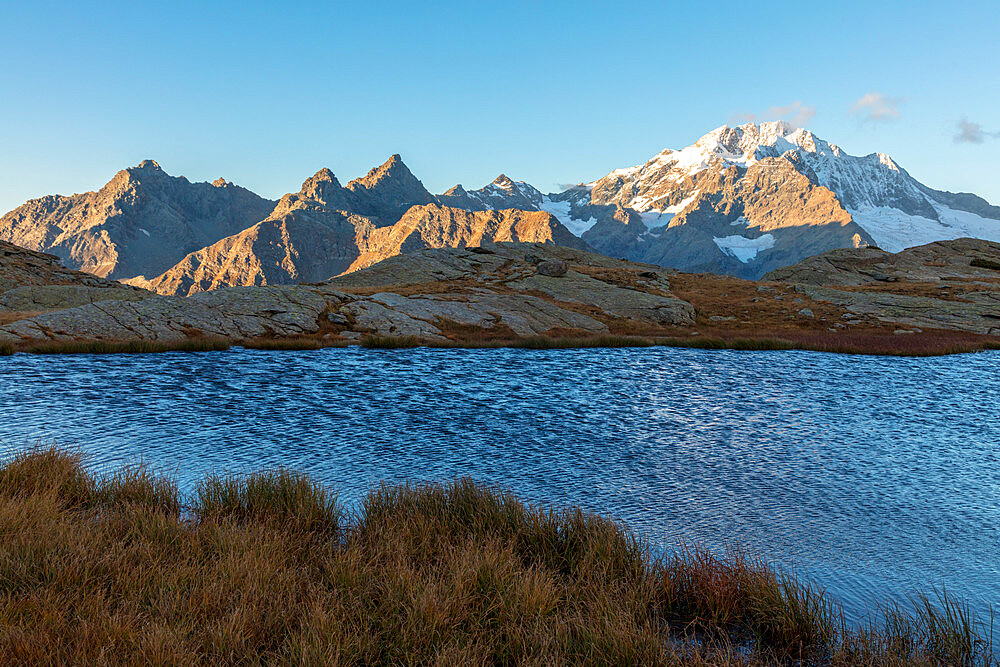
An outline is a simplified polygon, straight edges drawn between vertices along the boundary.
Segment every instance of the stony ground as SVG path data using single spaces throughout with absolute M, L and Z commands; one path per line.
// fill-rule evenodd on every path
M 25 249 L 12 244 L 0 241 L 0 324 L 19 319 L 21 315 L 34 315 L 46 311 L 66 309 L 98 301 L 111 300 L 129 301 L 142 299 L 153 295 L 146 291 L 101 278 L 91 274 L 64 268 L 55 256 Z
M 1000 335 L 1000 244 L 976 239 L 959 239 L 932 243 L 893 254 L 873 248 L 835 250 L 769 273 L 764 278 L 794 284 L 798 291 L 812 299 L 831 303 L 851 313 L 910 328 L 930 328 L 967 331 L 981 334 Z
M 1000 271 L 999 244 L 961 240 L 934 244 L 892 255 L 869 249 L 835 251 L 773 273 L 764 281 L 753 282 L 725 276 L 682 273 L 549 244 L 489 244 L 482 248 L 434 249 L 393 257 L 367 269 L 321 283 L 290 286 L 224 288 L 187 297 L 157 296 L 108 286 L 124 295 L 68 308 L 37 308 L 21 317 L 0 326 L 0 342 L 17 343 L 36 340 L 177 340 L 205 335 L 240 340 L 296 337 L 343 343 L 366 336 L 411 337 L 438 343 L 479 344 L 534 336 L 571 337 L 614 335 L 736 338 L 770 337 L 793 341 L 871 336 L 932 335 L 950 341 L 1000 335 Z

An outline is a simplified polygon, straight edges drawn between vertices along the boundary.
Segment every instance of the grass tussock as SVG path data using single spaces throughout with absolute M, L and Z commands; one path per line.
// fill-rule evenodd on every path
M 650 347 L 657 344 L 653 339 L 635 336 L 615 335 L 601 335 L 589 337 L 562 337 L 534 336 L 517 339 L 509 346 L 531 349 L 563 349 L 586 348 L 611 348 Z
M 249 349 L 284 351 L 318 350 L 330 347 L 345 347 L 349 345 L 349 341 L 344 339 L 324 339 L 313 337 L 289 337 L 287 338 L 271 338 L 246 340 L 239 343 L 242 347 Z
M 362 347 L 374 349 L 404 349 L 428 346 L 432 343 L 415 336 L 398 336 L 376 335 L 372 334 L 361 337 L 360 344 Z
M 20 351 L 35 354 L 137 354 L 146 353 L 224 351 L 230 348 L 231 342 L 225 339 L 201 337 L 167 341 L 141 340 L 118 341 L 102 340 L 90 340 L 86 341 L 64 340 L 32 341 L 19 346 Z
M 12 342 L 0 341 L 0 356 L 9 356 L 14 354 L 16 350 Z
M 281 528 L 291 528 L 297 532 L 334 534 L 339 524 L 341 513 L 335 495 L 324 487 L 315 484 L 302 475 L 285 470 L 259 472 L 244 477 L 233 475 L 211 476 L 201 482 L 196 491 L 195 513 L 199 521 L 228 521 L 244 524 L 268 525 Z
M 173 482 L 139 466 L 100 476 L 88 474 L 77 455 L 51 448 L 19 453 L 0 467 L 0 661 L 4 664 L 372 664 L 929 665 L 996 665 L 988 632 L 966 608 L 944 597 L 920 600 L 913 612 L 894 606 L 862 628 L 845 627 L 834 604 L 817 590 L 744 553 L 721 557 L 695 548 L 657 558 L 640 538 L 612 522 L 576 509 L 552 510 L 527 505 L 508 493 L 462 480 L 443 485 L 382 486 L 370 492 L 354 516 L 345 514 L 331 491 L 301 475 L 279 470 L 244 476 L 209 476 L 186 503 Z

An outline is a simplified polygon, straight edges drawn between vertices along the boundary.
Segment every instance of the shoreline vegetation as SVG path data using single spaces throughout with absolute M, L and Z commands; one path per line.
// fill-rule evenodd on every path
M 190 496 L 182 495 L 175 481 L 139 465 L 94 474 L 77 453 L 50 447 L 21 451 L 0 463 L 0 586 L 0 654 L 6 664 L 167 664 L 406 664 L 901 665 L 998 665 L 992 642 L 992 619 L 976 619 L 968 607 L 941 594 L 916 599 L 911 607 L 887 605 L 865 623 L 849 625 L 835 603 L 821 591 L 753 555 L 737 551 L 721 556 L 696 548 L 658 557 L 639 536 L 611 521 L 576 509 L 548 509 L 527 505 L 505 491 L 463 479 L 444 484 L 383 486 L 371 490 L 355 512 L 346 511 L 331 489 L 288 470 L 205 477 Z
M 357 339 L 310 336 L 241 340 L 211 337 L 196 337 L 167 341 L 145 340 L 36 340 L 14 343 L 0 342 L 0 357 L 22 352 L 32 354 L 136 354 L 147 353 L 224 351 L 234 347 L 262 350 L 297 351 L 356 345 L 374 349 L 403 349 L 420 347 L 485 349 L 498 348 L 554 349 L 648 347 L 673 347 L 718 350 L 766 351 L 781 350 L 799 350 L 845 354 L 888 356 L 942 356 L 1000 349 L 1000 340 L 994 337 L 952 332 L 913 334 L 907 336 L 873 333 L 825 335 L 812 332 L 782 337 L 748 336 L 727 335 L 653 336 L 627 335 L 565 336 L 537 336 L 495 339 L 433 340 L 410 336 L 365 335 Z

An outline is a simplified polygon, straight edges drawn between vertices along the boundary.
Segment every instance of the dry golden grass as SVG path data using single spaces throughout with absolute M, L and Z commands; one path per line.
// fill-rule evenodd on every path
M 11 350 L 37 354 L 114 354 L 121 353 L 130 354 L 184 351 L 188 352 L 221 351 L 229 349 L 232 343 L 229 339 L 200 337 L 166 341 L 146 340 L 48 340 L 42 341 L 32 340 L 10 345 Z
M 755 331 L 814 330 L 824 330 L 833 322 L 839 321 L 845 310 L 826 302 L 816 301 L 796 292 L 792 284 L 753 282 L 729 276 L 709 274 L 681 274 L 670 275 L 671 290 L 678 297 L 691 303 L 696 309 L 697 327 L 701 328 L 715 326 L 710 317 L 736 317 L 731 326 L 740 328 L 744 336 Z M 807 307 L 814 312 L 814 318 L 802 318 L 797 312 Z M 772 291 L 758 292 L 760 286 L 769 287 Z
M 779 664 L 880 665 L 996 665 L 983 630 L 965 608 L 943 599 L 909 614 L 891 607 L 878 623 L 854 631 L 841 624 L 835 607 L 823 595 L 757 559 L 737 553 L 722 558 L 697 549 L 659 559 L 640 538 L 610 521 L 576 510 L 549 510 L 528 506 L 504 492 L 462 480 L 441 486 L 384 486 L 371 492 L 355 515 L 345 515 L 330 490 L 290 471 L 206 478 L 186 503 L 173 481 L 138 466 L 99 477 L 86 473 L 78 456 L 53 448 L 23 452 L 0 466 L 0 664 L 409 664 L 754 665 Z
M 46 311 L 0 311 L 0 326 L 2 326 L 19 320 L 31 318 L 41 314 Z
M 971 303 L 969 299 L 963 298 L 969 293 L 980 290 L 981 286 L 971 285 L 967 283 L 959 283 L 951 284 L 939 282 L 930 283 L 924 282 L 888 282 L 886 283 L 873 283 L 857 286 L 837 286 L 837 290 L 865 293 L 888 293 L 909 296 L 923 297 L 963 303 Z
M 503 332 L 495 337 L 487 332 L 448 330 L 449 340 L 432 340 L 411 336 L 364 335 L 358 343 L 363 347 L 378 349 L 401 349 L 421 347 L 442 348 L 505 348 L 554 349 L 640 347 L 666 346 L 704 349 L 757 351 L 794 349 L 835 353 L 895 356 L 936 356 L 1000 349 L 1000 340 L 994 337 L 951 331 L 926 331 L 922 334 L 896 335 L 880 330 L 866 330 L 835 333 L 823 331 L 787 330 L 746 332 L 738 329 L 716 329 L 705 327 L 704 335 L 659 335 L 655 333 L 616 332 L 600 335 L 590 335 L 574 331 L 552 331 L 542 335 L 522 337 Z M 251 349 L 282 351 L 317 350 L 330 347 L 343 347 L 353 344 L 348 339 L 299 336 L 282 339 L 259 339 L 239 341 L 200 338 L 167 343 L 152 341 L 36 341 L 19 344 L 0 342 L 0 356 L 23 352 L 41 354 L 100 354 L 227 350 L 232 344 Z
M 249 349 L 270 350 L 315 350 L 330 347 L 346 347 L 349 343 L 348 339 L 338 338 L 333 339 L 318 337 L 297 336 L 282 338 L 262 338 L 246 340 L 232 343 Z

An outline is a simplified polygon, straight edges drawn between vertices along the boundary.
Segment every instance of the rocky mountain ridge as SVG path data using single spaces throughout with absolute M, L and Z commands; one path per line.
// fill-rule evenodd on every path
M 1000 208 L 972 194 L 936 191 L 916 181 L 887 155 L 879 153 L 857 157 L 803 129 L 780 121 L 714 129 L 684 150 L 663 150 L 644 164 L 613 171 L 598 180 L 557 193 L 542 194 L 524 182 L 505 200 L 501 189 L 493 188 L 488 197 L 476 197 L 477 204 L 498 207 L 523 203 L 522 191 L 533 190 L 532 206 L 554 214 L 563 224 L 600 252 L 689 271 L 707 271 L 756 278 L 773 269 L 830 249 L 876 245 L 892 252 L 939 240 L 972 237 L 1000 240 Z
M 251 220 L 263 219 L 274 207 L 275 203 L 220 178 L 213 183 L 192 183 L 183 177 L 169 176 L 155 161 L 147 160 L 134 167 L 120 171 L 101 190 L 68 196 L 52 195 L 33 200 L 0 217 L 0 239 L 29 249 L 56 255 L 71 268 L 113 279 L 132 277 L 141 273 L 159 273 L 178 262 L 187 254 L 246 228 Z
M 585 249 L 586 244 L 561 226 L 557 219 L 542 211 L 518 209 L 499 212 L 485 206 L 477 209 L 449 206 L 427 191 L 396 154 L 383 164 L 344 185 L 326 167 L 305 181 L 299 192 L 286 194 L 277 202 L 265 200 L 220 178 L 210 185 L 168 175 L 151 159 L 119 173 L 99 191 L 69 197 L 53 196 L 29 202 L 0 218 L 0 237 L 30 248 L 51 251 L 72 267 L 162 293 L 186 295 L 227 286 L 316 282 L 373 264 L 394 254 L 427 247 L 476 245 L 484 241 L 554 242 Z
M 141 276 L 125 282 L 164 294 L 188 295 L 221 287 L 320 282 L 346 272 L 355 271 L 401 253 L 426 248 L 479 246 L 483 243 L 501 241 L 554 243 L 585 249 L 586 244 L 566 230 L 553 216 L 543 212 L 516 209 L 472 211 L 439 204 L 410 173 L 398 156 L 393 156 L 386 164 L 342 188 L 331 170 L 324 169 L 305 181 L 299 192 L 284 195 L 267 218 L 240 232 L 190 254 L 163 274 L 149 279 Z
M 169 176 L 152 160 L 121 172 L 98 192 L 35 199 L 0 218 L 0 239 L 58 255 L 68 266 L 169 294 L 189 294 L 226 286 L 314 282 L 368 266 L 393 255 L 433 247 L 461 247 L 489 241 L 548 242 L 594 250 L 612 256 L 689 271 L 728 274 L 751 279 L 831 249 L 876 246 L 892 251 L 937 240 L 967 236 L 1000 240 L 1000 208 L 974 195 L 934 190 L 918 182 L 884 153 L 855 157 L 808 131 L 780 122 L 718 127 L 685 149 L 662 151 L 642 165 L 616 170 L 593 182 L 549 194 L 502 174 L 481 189 L 469 190 L 458 184 L 439 196 L 430 193 L 396 154 L 367 174 L 342 185 L 330 169 L 322 169 L 275 203 L 221 179 L 209 185 Z

